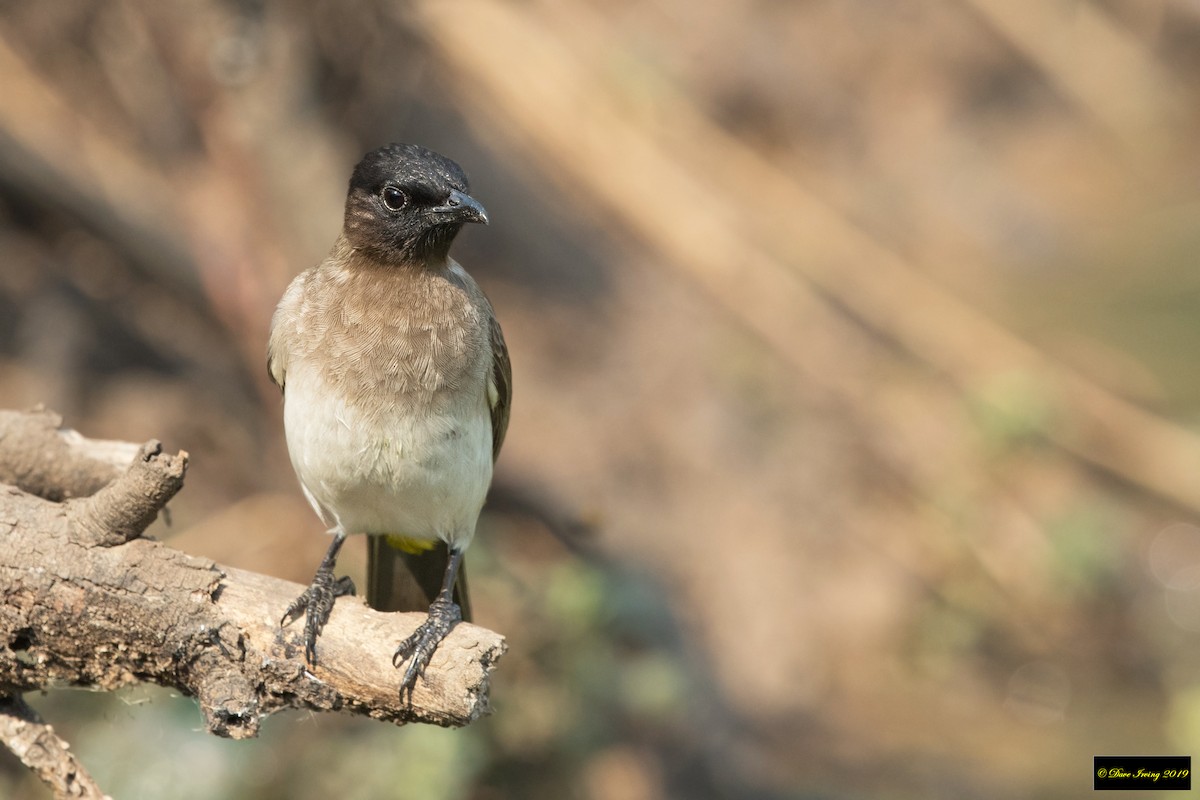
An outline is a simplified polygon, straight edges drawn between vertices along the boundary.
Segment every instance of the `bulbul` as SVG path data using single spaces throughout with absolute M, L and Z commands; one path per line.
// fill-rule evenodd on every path
M 290 459 L 308 500 L 334 537 L 308 589 L 285 609 L 283 626 L 304 614 L 306 661 L 316 665 L 316 642 L 338 596 L 355 591 L 349 578 L 334 578 L 335 559 L 347 535 L 368 534 L 368 604 L 384 611 L 428 610 L 427 620 L 396 649 L 392 662 L 398 667 L 409 659 L 399 690 L 410 692 L 441 641 L 458 621 L 470 618 L 462 554 L 472 540 L 507 427 L 511 394 L 511 369 L 504 338 L 488 299 L 462 266 L 449 256 L 450 246 L 464 223 L 488 223 L 485 208 L 469 194 L 466 175 L 453 160 L 412 144 L 391 144 L 367 154 L 352 172 L 345 209 L 344 228 L 324 262 L 293 279 L 274 313 L 268 345 L 268 371 L 284 394 L 284 424 Z

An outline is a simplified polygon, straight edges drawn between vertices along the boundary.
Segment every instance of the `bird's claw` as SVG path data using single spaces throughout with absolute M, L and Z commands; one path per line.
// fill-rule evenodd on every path
M 330 616 L 337 597 L 355 594 L 356 590 L 352 581 L 347 575 L 335 580 L 332 568 L 322 567 L 318 569 L 310 586 L 299 596 L 289 604 L 280 622 L 281 627 L 287 626 L 303 613 L 305 617 L 305 660 L 312 667 L 317 666 L 316 647 L 317 639 Z
M 393 656 L 393 666 L 399 668 L 407 658 L 409 663 L 402 678 L 399 689 L 401 697 L 407 694 L 411 703 L 413 688 L 418 677 L 423 677 L 425 670 L 438 646 L 446 637 L 455 624 L 462 620 L 461 607 L 450 601 L 436 600 L 431 606 L 426 620 L 408 637 L 398 646 Z

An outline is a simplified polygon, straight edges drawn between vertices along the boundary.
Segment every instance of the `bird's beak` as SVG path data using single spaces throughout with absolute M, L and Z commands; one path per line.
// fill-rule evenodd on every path
M 456 190 L 452 190 L 444 205 L 435 207 L 433 211 L 450 219 L 446 220 L 462 223 L 475 223 L 488 224 L 487 212 L 481 203 L 466 193 Z

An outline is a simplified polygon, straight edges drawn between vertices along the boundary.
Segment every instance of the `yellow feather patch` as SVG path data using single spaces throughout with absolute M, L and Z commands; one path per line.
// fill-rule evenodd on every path
M 389 546 L 393 548 L 410 554 L 417 555 L 430 551 L 436 546 L 436 540 L 430 540 L 416 539 L 409 537 L 398 535 L 386 535 L 385 539 Z

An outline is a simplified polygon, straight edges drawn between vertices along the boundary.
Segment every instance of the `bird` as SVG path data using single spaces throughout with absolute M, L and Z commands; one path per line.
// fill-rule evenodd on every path
M 437 648 L 457 622 L 471 618 L 463 554 L 472 541 L 508 425 L 513 383 L 507 345 L 490 301 L 465 269 L 448 252 L 464 224 L 488 224 L 486 208 L 470 194 L 465 171 L 451 159 L 418 145 L 392 143 L 366 154 L 352 170 L 341 231 L 325 260 L 292 279 L 273 314 L 267 349 L 268 373 L 282 391 L 285 438 L 291 462 L 307 500 L 333 537 L 309 587 L 288 606 L 280 623 L 283 628 L 304 615 L 305 660 L 317 667 L 317 641 L 338 597 L 356 592 L 351 578 L 333 575 L 338 554 L 348 535 L 368 535 L 367 604 L 380 611 L 426 611 L 426 620 L 395 649 L 392 659 L 397 670 L 408 660 L 399 688 L 410 697 Z

